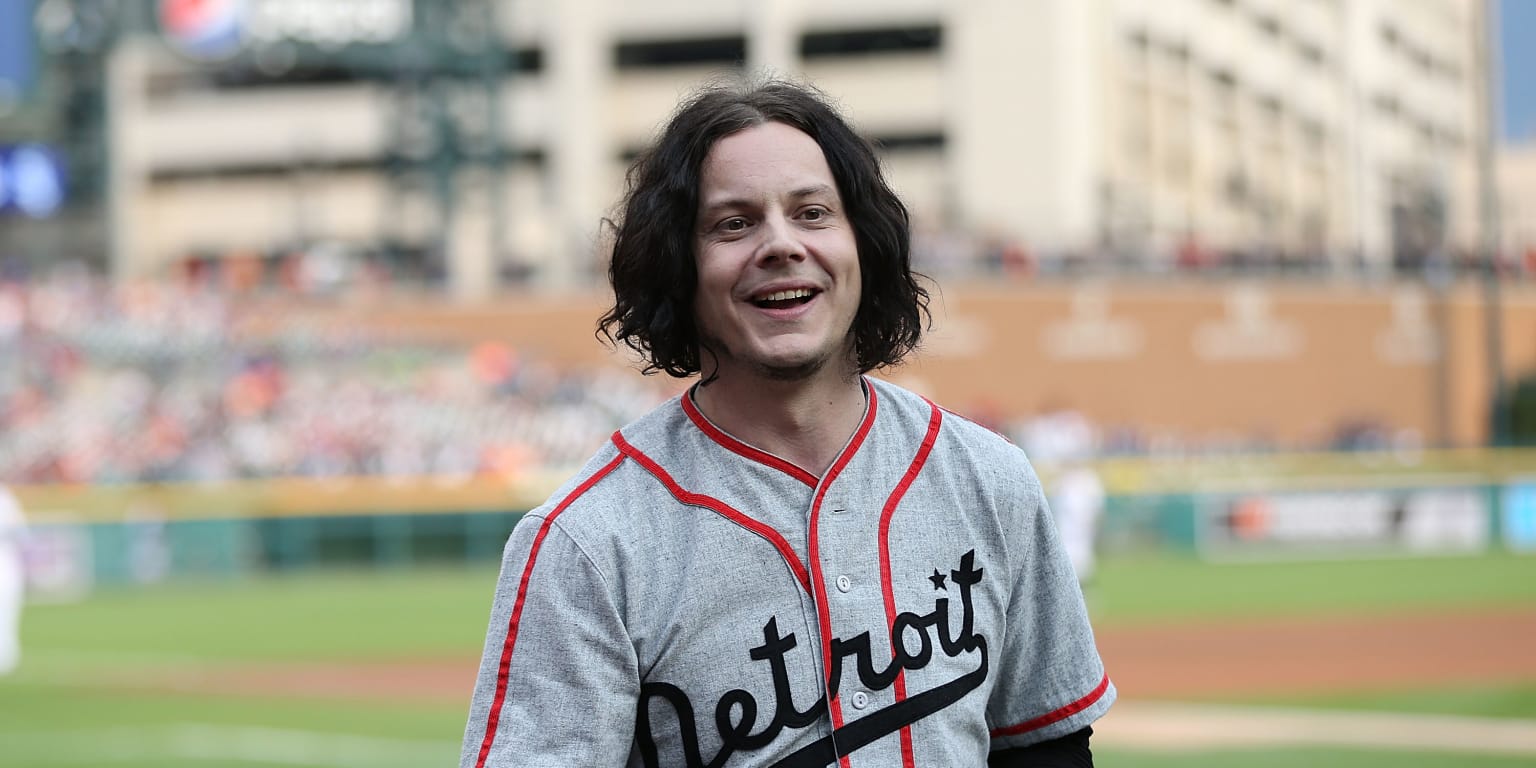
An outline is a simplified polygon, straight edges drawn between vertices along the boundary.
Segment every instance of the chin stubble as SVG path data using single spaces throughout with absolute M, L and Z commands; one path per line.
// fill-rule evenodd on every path
M 826 366 L 832 362 L 836 356 L 830 352 L 799 364 L 784 366 L 760 364 L 753 365 L 758 373 L 767 380 L 782 382 L 793 382 L 807 380 L 822 372 Z M 712 335 L 700 333 L 700 349 L 716 360 L 718 370 L 718 362 L 722 360 L 741 360 L 728 346 Z M 856 378 L 858 374 L 857 366 L 850 361 L 849 368 L 850 378 Z

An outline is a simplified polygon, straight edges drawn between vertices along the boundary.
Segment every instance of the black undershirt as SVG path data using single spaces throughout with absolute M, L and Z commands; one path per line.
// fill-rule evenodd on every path
M 1061 737 L 1024 747 L 991 752 L 988 761 L 988 768 L 1093 768 L 1093 760 L 1089 745 L 1092 728 L 1087 727 Z

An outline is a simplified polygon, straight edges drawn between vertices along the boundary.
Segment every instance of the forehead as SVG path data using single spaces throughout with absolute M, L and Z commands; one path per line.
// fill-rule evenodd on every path
M 719 139 L 706 155 L 701 174 L 701 202 L 707 205 L 712 194 L 738 193 L 750 190 L 769 191 L 784 184 L 801 189 L 808 185 L 825 185 L 835 188 L 834 180 L 822 148 L 812 137 L 795 127 L 779 122 L 766 122 L 742 130 Z

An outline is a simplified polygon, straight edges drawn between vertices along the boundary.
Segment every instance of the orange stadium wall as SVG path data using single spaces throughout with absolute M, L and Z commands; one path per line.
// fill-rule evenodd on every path
M 1017 416 L 1056 404 L 1077 408 L 1102 425 L 1131 424 L 1150 434 L 1166 433 L 1205 438 L 1258 436 L 1289 445 L 1318 445 L 1344 422 L 1361 421 L 1417 431 L 1428 445 L 1476 445 L 1487 440 L 1489 395 L 1484 305 L 1476 285 L 1461 286 L 1440 298 L 1414 285 L 1350 286 L 1221 283 L 1107 283 L 1026 287 L 965 285 L 946 289 L 936 308 L 936 326 L 922 358 L 895 375 L 933 393 L 958 409 Z M 1507 380 L 1536 370 L 1536 290 L 1501 294 L 1503 364 Z
M 1487 319 L 1481 286 L 1466 282 L 1437 295 L 1416 283 L 1347 284 L 1220 281 L 1084 281 L 1069 283 L 947 283 L 933 293 L 934 327 L 916 359 L 885 375 L 969 416 L 1001 423 L 1053 406 L 1075 407 L 1103 426 L 1134 425 L 1146 436 L 1172 435 L 1200 441 L 1259 438 L 1283 446 L 1319 446 L 1349 421 L 1416 431 L 1426 445 L 1463 446 L 1482 444 L 1488 435 Z M 337 307 L 257 308 L 253 322 L 341 323 L 398 336 L 467 341 L 502 340 L 537 358 L 572 366 L 627 365 L 626 355 L 611 353 L 594 339 L 593 329 L 605 296 L 507 296 L 479 307 L 400 303 Z M 1536 286 L 1513 284 L 1500 290 L 1503 369 L 1508 380 L 1536 371 Z

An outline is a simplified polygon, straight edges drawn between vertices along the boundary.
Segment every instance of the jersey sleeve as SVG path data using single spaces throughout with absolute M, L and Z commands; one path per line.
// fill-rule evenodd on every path
M 1096 646 L 1080 588 L 1049 513 L 1037 478 L 1020 454 L 1021 472 L 1018 509 L 1004 511 L 1003 523 L 1007 531 L 1012 587 L 1006 615 L 1004 639 L 997 653 L 998 678 L 988 705 L 988 718 L 993 750 L 1029 745 L 1075 732 L 1091 724 L 1105 713 L 1117 695 L 1107 675 Z
M 516 525 L 505 550 L 460 759 L 460 768 L 568 768 L 625 765 L 630 753 L 639 683 L 637 659 L 606 580 L 587 554 L 551 519 L 530 513 Z

